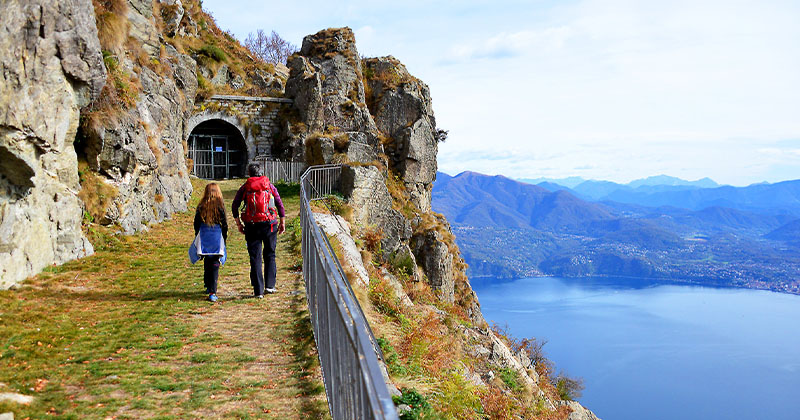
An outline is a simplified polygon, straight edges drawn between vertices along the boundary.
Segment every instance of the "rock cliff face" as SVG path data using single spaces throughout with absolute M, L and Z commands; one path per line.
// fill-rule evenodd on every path
M 90 169 L 102 175 L 101 181 L 113 186 L 117 193 L 106 209 L 99 209 L 101 222 L 119 224 L 128 234 L 144 229 L 148 224 L 160 222 L 178 211 L 184 211 L 192 189 L 186 164 L 186 154 L 184 124 L 191 114 L 197 89 L 197 65 L 192 57 L 180 53 L 169 44 L 161 44 L 152 2 L 131 2 L 127 15 L 130 26 L 129 35 L 133 42 L 142 44 L 147 65 L 158 59 L 158 66 L 141 65 L 135 61 L 138 57 L 129 53 L 108 57 L 119 78 L 125 77 L 129 80 L 122 83 L 138 84 L 139 90 L 129 98 L 130 106 L 114 109 L 109 117 L 109 110 L 89 111 L 90 123 L 84 125 L 83 131 L 86 141 L 84 152 Z M 165 9 L 167 30 L 174 30 L 185 15 L 180 1 L 161 2 L 173 8 Z
M 296 120 L 290 120 L 285 132 L 292 156 L 304 157 L 309 164 L 343 163 L 340 187 L 352 210 L 352 225 L 341 231 L 340 226 L 348 226 L 344 219 L 334 223 L 332 216 L 319 215 L 328 234 L 338 238 L 346 271 L 354 273 L 351 282 L 366 283 L 365 273 L 369 272 L 369 287 L 374 288 L 383 307 L 395 305 L 386 316 L 399 312 L 416 319 L 436 319 L 444 326 L 449 316 L 442 306 L 465 316 L 468 324 L 451 327 L 468 357 L 477 362 L 468 362 L 469 368 L 452 367 L 469 383 L 482 386 L 485 393 L 493 385 L 497 391 L 498 374 L 511 375 L 529 390 L 537 408 L 526 412 L 525 416 L 546 412 L 555 416 L 546 418 L 597 419 L 578 403 L 562 401 L 554 395 L 548 379 L 540 377 L 536 370 L 549 374 L 547 367 L 534 365 L 524 350 L 511 347 L 487 326 L 465 274 L 466 266 L 461 258 L 449 225 L 445 217 L 431 211 L 431 191 L 437 168 L 438 134 L 428 87 L 410 74 L 400 62 L 392 57 L 371 58 L 360 60 L 351 29 L 327 29 L 304 38 L 302 50 L 289 59 L 290 74 L 286 86 L 286 95 L 294 100 Z M 413 284 L 424 282 L 436 293 L 443 306 L 432 305 Z M 369 251 L 362 248 L 361 256 L 353 249 L 356 242 L 374 242 Z M 360 238 L 355 241 L 348 236 L 353 232 Z M 434 331 L 438 328 L 431 323 L 425 327 Z M 390 384 L 390 391 L 400 392 Z M 441 346 L 440 341 L 429 346 Z
M 98 0 L 28 1 L 11 0 L 0 2 L 0 218 L 0 288 L 6 288 L 54 263 L 58 264 L 93 253 L 93 247 L 82 231 L 82 224 L 99 223 L 130 234 L 185 210 L 191 191 L 187 161 L 187 121 L 194 111 L 195 100 L 216 93 L 263 95 L 281 90 L 286 77 L 272 66 L 255 60 L 231 37 L 225 36 L 202 10 L 197 0 Z
M 437 167 L 436 157 L 438 152 L 437 130 L 428 86 L 409 74 L 405 66 L 393 57 L 386 57 L 365 59 L 364 64 L 366 76 L 365 82 L 369 95 L 366 100 L 378 128 L 385 136 L 384 146 L 392 167 L 399 173 L 409 192 L 412 202 L 423 212 L 430 212 L 432 183 L 435 179 Z
M 39 271 L 48 264 L 59 263 L 91 254 L 94 250 L 81 231 L 82 207 L 77 195 L 80 188 L 77 161 L 73 143 L 78 126 L 80 108 L 99 95 L 106 77 L 90 0 L 68 0 L 56 2 L 45 0 L 12 1 L 3 1 L 0 7 L 0 86 L 0 288 L 5 288 Z
M 391 57 L 360 60 L 352 31 L 348 28 L 325 30 L 305 38 L 300 52 L 289 58 L 290 75 L 286 87 L 286 96 L 293 99 L 300 119 L 290 130 L 295 156 L 304 156 L 308 163 L 346 163 L 342 176 L 342 188 L 356 214 L 356 219 L 360 224 L 377 226 L 382 232 L 382 252 L 387 259 L 410 258 L 412 266 L 422 269 L 413 273 L 416 278 L 424 278 L 448 301 L 454 301 L 455 280 L 452 267 L 454 261 L 446 245 L 438 241 L 435 233 L 420 215 L 431 214 L 430 193 L 435 176 L 437 146 L 435 121 L 428 87 L 410 74 L 400 62 Z M 449 232 L 449 227 L 443 219 L 443 228 Z

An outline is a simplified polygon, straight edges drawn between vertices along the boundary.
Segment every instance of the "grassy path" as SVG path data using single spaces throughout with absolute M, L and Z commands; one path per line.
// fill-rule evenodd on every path
M 17 291 L 0 291 L 0 393 L 13 392 L 36 397 L 29 406 L 0 402 L 0 412 L 14 412 L 17 419 L 104 418 L 232 418 L 285 419 L 328 418 L 327 408 L 306 307 L 302 277 L 296 270 L 299 262 L 290 228 L 280 239 L 278 246 L 278 293 L 253 300 L 245 241 L 229 219 L 228 262 L 220 271 L 219 303 L 204 302 L 201 262 L 194 266 L 188 262 L 187 247 L 193 236 L 192 221 L 198 193 L 206 183 L 197 181 L 189 211 L 142 234 L 125 237 L 110 237 L 94 256 L 55 267 L 28 281 Z M 288 220 L 298 215 L 299 206 L 297 191 L 282 191 Z M 221 183 L 228 207 L 241 180 Z

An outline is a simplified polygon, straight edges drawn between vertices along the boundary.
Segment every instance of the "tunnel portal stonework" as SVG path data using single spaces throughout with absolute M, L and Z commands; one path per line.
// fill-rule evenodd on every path
M 188 119 L 185 132 L 187 141 L 197 126 L 206 121 L 215 120 L 222 120 L 236 127 L 244 140 L 247 150 L 247 161 L 252 162 L 255 158 L 266 159 L 272 158 L 272 145 L 280 130 L 278 114 L 283 109 L 292 105 L 292 100 L 283 98 L 220 95 L 215 95 L 205 101 L 195 105 L 195 114 Z

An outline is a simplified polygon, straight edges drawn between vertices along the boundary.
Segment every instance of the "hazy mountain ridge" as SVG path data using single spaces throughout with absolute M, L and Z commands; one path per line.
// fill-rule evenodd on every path
M 694 210 L 700 210 L 714 206 L 775 215 L 783 214 L 800 218 L 800 180 L 785 181 L 771 184 L 767 183 L 754 184 L 743 187 L 738 187 L 719 185 L 708 177 L 695 181 L 686 181 L 678 178 L 661 175 L 630 182 L 626 185 L 607 181 L 587 180 L 569 188 L 558 179 L 546 180 L 536 184 L 550 191 L 566 190 L 585 200 L 600 202 L 610 201 L 652 207 L 669 206 Z
M 471 171 L 454 176 L 439 173 L 433 191 L 433 208 L 445 214 L 452 223 L 472 276 L 520 277 L 543 274 L 568 276 L 611 275 L 666 278 L 679 280 L 800 292 L 800 271 L 799 242 L 792 240 L 800 229 L 800 219 L 765 206 L 764 211 L 758 212 L 715 205 L 697 210 L 667 206 L 654 207 L 609 201 L 599 203 L 582 200 L 566 189 L 551 191 L 535 185 L 521 183 L 502 176 L 486 176 Z M 752 203 L 753 188 L 760 194 L 786 188 L 788 193 L 776 194 L 772 202 L 787 208 L 792 207 L 794 181 L 784 183 L 750 186 L 748 191 L 735 191 L 730 197 L 740 197 L 746 203 Z M 720 189 L 692 188 L 695 193 Z M 705 199 L 698 194 L 698 202 Z

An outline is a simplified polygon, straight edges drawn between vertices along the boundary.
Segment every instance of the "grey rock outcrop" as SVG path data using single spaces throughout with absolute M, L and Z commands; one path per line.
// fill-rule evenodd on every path
M 449 302 L 453 302 L 454 298 L 453 256 L 442 240 L 441 234 L 433 229 L 420 234 L 414 235 L 411 241 L 411 245 L 417 260 L 427 275 L 429 284 L 438 291 L 440 298 Z
M 148 224 L 164 221 L 177 211 L 184 211 L 192 190 L 185 159 L 184 126 L 192 111 L 197 86 L 196 63 L 191 57 L 179 53 L 172 47 L 165 47 L 166 57 L 161 64 L 169 70 L 157 73 L 148 67 L 138 66 L 123 55 L 119 64 L 126 72 L 137 78 L 141 87 L 134 106 L 117 112 L 114 117 L 104 120 L 102 124 L 89 124 L 85 129 L 86 144 L 85 155 L 91 169 L 104 176 L 106 181 L 117 189 L 117 194 L 100 221 L 104 223 L 117 223 L 128 233 L 144 230 Z M 137 14 L 139 20 L 150 21 L 141 31 L 129 33 L 145 45 L 153 39 L 159 40 L 151 5 L 144 3 L 129 9 L 129 15 Z M 180 5 L 179 1 L 172 6 Z
M 567 419 L 568 420 L 600 420 L 594 413 L 584 407 L 579 403 L 575 401 L 560 401 L 558 405 L 567 406 L 571 411 Z
M 290 57 L 287 63 L 290 72 L 286 85 L 286 96 L 294 100 L 295 107 L 305 128 L 292 137 L 292 142 L 297 150 L 304 150 L 303 144 L 312 133 L 344 136 L 338 151 L 346 155 L 350 162 L 368 162 L 376 158 L 377 152 L 381 147 L 378 141 L 378 131 L 366 104 L 360 60 L 352 31 L 348 28 L 324 30 L 304 38 L 300 52 Z M 347 147 L 352 143 L 360 143 L 353 147 Z
M 158 0 L 161 5 L 161 11 L 167 35 L 171 36 L 175 36 L 179 28 L 185 12 L 182 2 L 179 0 Z
M 318 224 L 329 237 L 335 237 L 340 245 L 343 259 L 342 264 L 351 268 L 361 285 L 366 287 L 369 283 L 369 277 L 360 253 L 350 233 L 350 226 L 341 216 L 322 213 L 315 213 L 314 218 Z
M 9 287 L 50 264 L 61 263 L 91 254 L 94 249 L 81 232 L 82 205 L 77 196 L 80 186 L 73 142 L 79 122 L 79 110 L 99 94 L 106 80 L 91 0 L 67 0 L 56 2 L 41 0 L 26 1 L 5 1 L 0 4 L 0 79 L 0 289 Z
M 342 169 L 341 186 L 343 193 L 348 197 L 350 205 L 354 208 L 354 218 L 365 225 L 375 225 L 381 228 L 383 235 L 381 242 L 382 248 L 388 256 L 400 247 L 401 243 L 410 239 L 412 232 L 410 222 L 398 211 L 392 208 L 392 198 L 387 189 L 385 177 L 375 166 L 358 166 L 354 167 L 346 166 Z
M 393 168 L 400 174 L 410 193 L 412 201 L 424 212 L 430 211 L 431 191 L 437 168 L 438 143 L 436 139 L 436 125 L 428 86 L 418 79 L 409 74 L 405 66 L 392 56 L 365 59 L 364 64 L 368 76 L 365 80 L 369 87 L 370 96 L 366 98 L 378 129 L 388 137 L 389 141 L 385 143 L 385 149 Z
M 413 207 L 423 214 L 431 211 L 431 191 L 436 172 L 436 154 L 438 150 L 435 123 L 428 86 L 409 74 L 401 63 L 392 57 L 360 60 L 353 34 L 349 27 L 321 31 L 304 39 L 302 49 L 287 61 L 290 72 L 286 85 L 286 96 L 293 99 L 299 120 L 292 123 L 286 133 L 294 150 L 293 157 L 302 156 L 310 164 L 337 163 L 353 163 L 342 170 L 341 189 L 354 209 L 356 222 L 365 225 L 374 225 L 383 232 L 382 247 L 384 258 L 394 259 L 398 251 L 406 250 L 415 268 L 412 274 L 416 281 L 426 278 L 443 299 L 452 302 L 454 297 L 453 255 L 438 233 L 421 231 L 412 239 L 412 221 L 398 209 L 387 187 L 387 178 L 398 176 L 403 194 L 407 194 Z

